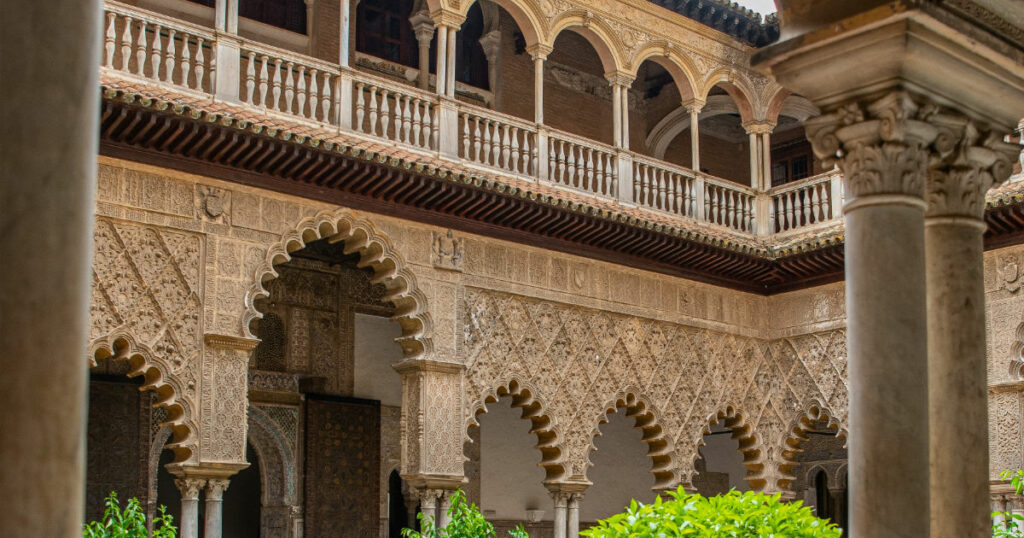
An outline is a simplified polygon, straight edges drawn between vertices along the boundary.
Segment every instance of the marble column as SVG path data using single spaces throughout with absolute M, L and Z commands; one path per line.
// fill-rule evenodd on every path
M 4 3 L 5 27 L 0 36 L 4 58 L 0 68 L 3 90 L 0 111 L 5 126 L 0 137 L 0 161 L 3 170 L 0 185 L 0 219 L 4 232 L 0 238 L 3 251 L 8 254 L 0 281 L 0 309 L 3 319 L 4 372 L 0 377 L 0 427 L 5 439 L 0 453 L 5 469 L 0 475 L 0 489 L 4 495 L 4 515 L 0 520 L 0 536 L 81 536 L 84 500 L 84 464 L 87 396 L 86 355 L 99 113 L 98 79 L 101 3 L 95 0 L 60 0 L 52 2 Z
M 567 511 L 570 494 L 562 491 L 552 491 L 551 493 L 554 503 L 553 538 L 567 538 Z
M 500 29 L 495 29 L 482 36 L 479 41 L 483 50 L 488 63 L 488 79 L 489 87 L 493 97 L 490 104 L 491 108 L 497 110 L 501 109 L 503 83 L 501 79 L 502 71 L 502 56 L 501 52 L 502 44 L 502 33 Z
M 913 118 L 920 107 L 909 94 L 897 91 L 870 103 L 851 103 L 837 111 L 804 122 L 816 155 L 828 165 L 837 161 L 846 181 L 845 233 L 848 363 L 851 398 L 849 451 L 850 497 L 850 528 L 853 536 L 878 537 L 926 536 L 929 523 L 928 404 L 924 227 L 924 190 L 929 154 L 927 147 L 937 137 L 935 127 Z
M 412 15 L 410 20 L 418 45 L 418 60 L 419 70 L 417 78 L 417 83 L 418 87 L 425 90 L 429 88 L 429 48 L 435 32 L 434 24 L 427 11 L 420 11 Z
M 544 66 L 547 56 L 550 52 L 550 47 L 543 47 L 536 45 L 529 51 L 534 63 L 534 90 L 535 122 L 539 125 L 544 123 Z
M 449 490 L 441 490 L 439 496 L 440 500 L 440 504 L 438 508 L 438 516 L 439 526 L 443 528 L 449 524 L 451 520 L 449 513 L 450 503 L 450 496 L 452 492 Z
M 179 534 L 180 538 L 198 538 L 198 507 L 200 491 L 206 483 L 206 479 L 192 478 L 181 478 L 175 480 L 175 484 L 181 495 L 181 511 L 179 525 Z
M 989 506 L 989 469 L 988 446 L 988 408 L 983 248 L 985 194 L 990 187 L 1009 178 L 1018 147 L 1001 141 L 1002 137 L 994 133 L 981 134 L 975 126 L 964 118 L 948 114 L 935 116 L 932 121 L 941 131 L 933 160 L 939 160 L 929 171 L 927 187 L 929 205 L 925 220 L 926 272 L 928 313 L 928 376 L 930 423 L 931 493 L 933 506 L 931 532 L 932 538 L 977 537 L 988 536 L 991 525 Z
M 629 150 L 630 144 L 629 110 L 629 92 L 631 85 L 630 83 L 623 81 L 620 83 L 622 87 L 620 93 L 620 97 L 622 101 L 620 108 L 622 116 L 621 123 L 622 129 L 622 133 L 621 137 L 622 141 L 622 149 Z
M 438 95 L 445 95 L 447 86 L 446 82 L 448 55 L 448 38 L 449 34 L 447 26 L 440 24 L 436 24 L 437 36 L 436 58 L 435 81 L 435 90 Z
M 759 151 L 760 147 L 758 133 L 748 129 L 747 132 L 748 136 L 749 154 L 750 185 L 752 189 L 758 189 L 759 184 L 760 168 L 760 164 Z
M 411 491 L 403 493 L 407 515 L 407 526 L 412 529 L 417 529 L 417 515 L 419 511 L 419 496 L 412 489 Z
M 439 494 L 438 490 L 426 489 L 420 493 L 420 507 L 421 517 L 420 522 L 421 531 L 428 526 L 432 526 L 436 527 L 438 522 L 437 517 L 437 499 Z
M 579 538 L 579 515 L 580 507 L 579 505 L 583 498 L 583 493 L 576 492 L 571 494 L 568 501 L 567 508 L 568 523 L 567 538 Z
M 622 88 L 613 79 L 611 82 L 612 86 L 613 122 L 613 145 L 618 148 L 622 146 L 622 131 L 621 92 Z
M 691 167 L 694 172 L 700 172 L 700 155 L 699 132 L 699 114 L 703 105 L 692 103 L 686 106 L 690 115 L 691 145 Z
M 760 138 L 761 154 L 761 161 L 762 169 L 760 175 L 761 180 L 758 188 L 765 191 L 771 189 L 772 184 L 771 169 L 771 130 L 775 127 L 769 127 L 767 131 L 763 132 Z
M 456 56 L 455 55 L 457 47 L 456 44 L 457 28 L 449 25 L 448 30 L 447 62 L 446 81 L 446 88 L 445 95 L 453 99 L 455 95 L 456 80 L 455 71 Z
M 221 538 L 222 534 L 223 520 L 222 510 L 223 502 L 223 494 L 227 489 L 229 485 L 229 480 L 225 479 L 211 479 L 207 481 L 205 492 L 205 515 L 204 538 Z

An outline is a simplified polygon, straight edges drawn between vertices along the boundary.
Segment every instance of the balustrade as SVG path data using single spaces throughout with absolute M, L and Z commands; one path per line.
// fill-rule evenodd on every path
M 109 2 L 105 4 L 104 22 L 105 26 L 102 66 L 139 77 L 200 92 L 211 93 L 215 76 L 215 61 L 213 52 L 214 36 L 208 29 L 144 10 Z
M 269 110 L 323 123 L 337 124 L 340 107 L 339 77 L 341 73 L 337 67 L 308 58 L 300 58 L 288 52 L 246 43 L 242 48 L 241 70 L 244 74 L 240 81 L 239 96 L 241 102 Z
M 354 87 L 354 113 L 353 128 L 357 131 L 396 142 L 430 150 L 439 149 L 440 129 L 440 120 L 436 97 L 431 94 L 419 91 L 414 88 L 398 86 L 360 74 L 360 79 L 366 78 L 368 80 L 356 80 Z
M 549 134 L 548 161 L 548 180 L 560 185 L 591 193 L 613 197 L 618 194 L 618 172 L 614 149 L 592 141 L 576 138 L 561 132 Z
M 798 229 L 841 218 L 841 203 L 839 187 L 840 180 L 838 172 L 831 171 L 820 175 L 782 186 L 769 193 L 771 200 L 770 208 L 772 213 L 773 225 L 771 229 L 774 233 Z
M 532 125 L 508 116 L 500 115 L 494 112 L 464 105 L 464 111 L 460 112 L 461 137 L 460 157 L 466 160 L 517 174 L 536 176 L 538 164 L 538 154 L 536 130 Z
M 676 168 L 666 163 L 634 156 L 633 169 L 634 200 L 640 206 L 660 210 L 682 216 L 695 217 L 696 213 L 695 177 L 691 171 Z
M 749 189 L 706 177 L 703 198 L 706 221 L 743 232 L 753 233 L 755 212 L 754 207 L 755 196 Z

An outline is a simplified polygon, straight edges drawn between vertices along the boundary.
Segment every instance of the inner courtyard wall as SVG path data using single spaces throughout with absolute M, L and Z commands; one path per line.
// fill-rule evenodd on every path
M 767 298 L 532 247 L 362 212 L 347 212 L 337 206 L 101 156 L 99 182 L 92 334 L 93 349 L 115 348 L 124 340 L 138 359 L 163 374 L 163 403 L 175 444 L 189 448 L 182 464 L 242 461 L 253 408 L 282 407 L 281 402 L 256 402 L 246 407 L 246 391 L 253 395 L 250 360 L 253 345 L 251 291 L 267 257 L 293 234 L 302 219 L 339 211 L 370 222 L 413 277 L 428 324 L 417 338 L 425 344 L 413 359 L 456 366 L 458 374 L 426 373 L 427 384 L 411 385 L 383 365 L 401 361 L 400 346 L 377 346 L 403 332 L 380 318 L 355 316 L 353 329 L 368 338 L 353 342 L 354 368 L 371 375 L 364 391 L 353 389 L 353 396 L 381 400 L 381 491 L 386 492 L 386 476 L 401 463 L 404 473 L 440 472 L 472 475 L 472 464 L 464 466 L 478 416 L 500 394 L 511 394 L 547 419 L 546 430 L 558 447 L 557 458 L 534 451 L 550 483 L 582 483 L 588 481 L 595 432 L 608 413 L 624 407 L 629 413 L 652 418 L 668 464 L 654 482 L 659 486 L 693 483 L 699 444 L 713 421 L 720 418 L 754 441 L 746 469 L 747 484 L 774 492 L 791 481 L 781 469 L 791 457 L 784 454 L 792 427 L 812 409 L 820 409 L 842 431 L 849 427 L 846 420 L 844 301 L 842 282 Z M 1024 249 L 1017 246 L 986 253 L 986 287 L 988 300 L 992 471 L 1021 466 L 1021 267 Z M 282 450 L 292 457 L 292 472 L 300 475 L 298 430 Z M 419 435 L 408 430 L 403 417 L 423 414 Z M 301 475 L 285 479 L 298 503 Z M 250 347 L 223 343 L 224 339 L 252 342 Z M 422 390 L 429 408 L 409 390 Z M 405 387 L 397 400 L 394 384 L 396 379 Z M 386 518 L 386 498 L 381 496 L 381 518 Z

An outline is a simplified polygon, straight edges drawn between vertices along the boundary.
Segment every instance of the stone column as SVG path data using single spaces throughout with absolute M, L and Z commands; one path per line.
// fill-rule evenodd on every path
M 774 128 L 769 126 L 768 130 L 762 133 L 761 140 L 762 169 L 761 174 L 761 185 L 759 188 L 766 191 L 770 189 L 772 185 L 771 146 L 771 132 Z
M 440 490 L 439 492 L 440 504 L 438 508 L 438 519 L 440 528 L 447 527 L 451 520 L 448 513 L 450 506 L 450 496 L 453 491 L 447 490 Z
M 429 489 L 424 489 L 420 496 L 420 511 L 422 515 L 421 520 L 421 530 L 429 525 L 437 526 L 438 522 L 437 515 L 437 499 L 439 495 L 439 490 Z
M 410 490 L 403 493 L 407 515 L 407 524 L 409 528 L 416 529 L 417 515 L 418 513 L 419 497 L 414 490 Z
M 747 132 L 748 136 L 749 154 L 750 178 L 750 185 L 752 189 L 758 189 L 759 183 L 760 170 L 759 147 L 759 135 L 753 131 L 748 129 Z
M 308 54 L 315 55 L 316 37 L 315 32 L 316 28 L 315 19 L 315 0 L 305 0 L 306 16 L 307 16 L 306 27 L 306 33 L 308 40 Z
M 696 172 L 700 173 L 700 155 L 699 132 L 699 114 L 702 108 L 703 104 L 692 101 L 688 104 L 684 103 L 690 115 L 691 145 L 691 168 Z
M 544 64 L 549 53 L 551 52 L 552 48 L 541 44 L 537 44 L 529 48 L 528 50 L 534 62 L 534 90 L 535 122 L 539 125 L 544 123 Z
M 227 489 L 229 485 L 229 480 L 225 479 L 211 479 L 207 481 L 205 492 L 205 515 L 204 538 L 221 538 L 222 534 L 223 518 L 222 516 L 223 494 Z
M 436 58 L 435 81 L 435 87 L 437 95 L 445 95 L 447 86 L 446 80 L 448 56 L 448 38 L 449 34 L 447 26 L 443 24 L 436 24 L 437 36 Z
M 350 0 L 340 0 L 340 14 L 339 59 L 339 63 L 341 67 L 348 67 L 350 64 L 350 44 L 351 22 L 351 7 Z M 351 94 L 342 94 L 346 96 Z
M 456 45 L 457 27 L 449 25 L 448 30 L 447 62 L 446 83 L 446 90 L 445 94 L 450 98 L 454 98 L 456 85 L 455 68 L 456 59 L 455 55 L 457 46 Z
M 179 523 L 179 532 L 180 538 L 198 538 L 198 506 L 200 491 L 203 487 L 206 481 L 205 479 L 193 478 L 180 478 L 175 480 L 175 484 L 181 493 L 181 519 Z
M 420 88 L 425 90 L 429 88 L 429 47 L 435 31 L 434 24 L 427 11 L 419 11 L 409 18 L 418 44 L 419 62 L 419 69 L 417 83 Z
M 985 194 L 989 188 L 1008 179 L 1017 155 L 1016 147 L 1001 141 L 1002 137 L 993 133 L 983 136 L 966 118 L 936 114 L 930 121 L 939 128 L 934 159 L 940 160 L 929 171 L 927 189 L 929 202 L 925 222 L 928 317 L 928 376 L 930 423 L 931 492 L 933 507 L 931 527 L 932 538 L 976 537 L 987 536 L 991 526 L 989 513 L 989 479 L 988 442 L 988 407 L 983 249 Z
M 847 198 L 845 207 L 847 327 L 851 422 L 849 459 L 850 489 L 850 527 L 853 536 L 878 537 L 926 536 L 929 523 L 929 498 L 927 352 L 924 235 L 924 188 L 929 154 L 927 147 L 937 135 L 934 127 L 914 118 L 920 107 L 908 93 L 894 92 L 870 104 L 851 103 L 836 112 L 806 121 L 805 126 L 817 156 L 829 164 L 837 162 L 845 177 Z
M 567 509 L 570 493 L 561 491 L 552 491 L 551 493 L 554 503 L 554 515 L 553 526 L 554 532 L 553 534 L 554 538 L 567 538 Z
M 0 244 L 8 256 L 0 280 L 0 309 L 3 319 L 4 370 L 0 378 L 0 429 L 6 437 L 0 452 L 5 469 L 0 475 L 0 489 L 4 495 L 4 515 L 0 520 L 0 536 L 81 536 L 83 514 L 87 339 L 99 111 L 98 78 L 101 6 L 97 0 L 63 0 L 52 2 L 17 2 L 4 5 L 6 25 L 0 36 L 0 45 L 5 57 L 0 68 L 3 91 L 0 112 L 5 127 L 0 135 L 0 221 L 4 230 Z M 43 348 L 47 359 L 38 358 Z
M 613 81 L 612 80 L 613 121 L 613 145 L 618 148 L 622 146 L 622 124 L 621 101 L 621 87 Z
M 567 509 L 568 513 L 568 525 L 567 538 L 579 538 L 579 504 L 582 500 L 584 496 L 583 493 L 575 492 L 569 497 Z
M 479 41 L 484 51 L 488 64 L 488 81 L 490 90 L 493 96 L 491 106 L 493 109 L 500 110 L 501 106 L 502 88 L 501 75 L 502 71 L 501 67 L 502 61 L 501 49 L 502 43 L 502 35 L 500 29 L 495 29 L 483 35 Z
M 622 149 L 629 150 L 630 144 L 629 110 L 629 95 L 630 83 L 619 82 L 623 85 L 620 94 L 622 101 L 620 108 L 622 114 L 622 118 L 621 122 L 622 126 Z

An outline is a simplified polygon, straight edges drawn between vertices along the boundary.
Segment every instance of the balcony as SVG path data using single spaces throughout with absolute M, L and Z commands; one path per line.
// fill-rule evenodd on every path
M 829 171 L 769 189 L 757 189 L 632 151 L 622 139 L 607 144 L 455 98 L 453 92 L 434 92 L 356 68 L 316 58 L 129 5 L 108 0 L 105 5 L 105 32 L 101 70 L 104 80 L 125 80 L 158 88 L 213 105 L 223 103 L 246 110 L 261 123 L 294 125 L 315 136 L 341 134 L 431 162 L 443 162 L 472 174 L 489 175 L 568 194 L 600 207 L 651 212 L 676 227 L 718 231 L 763 246 L 784 244 L 808 233 L 838 234 L 843 196 L 839 172 Z M 772 167 L 751 154 L 751 174 L 767 173 Z

